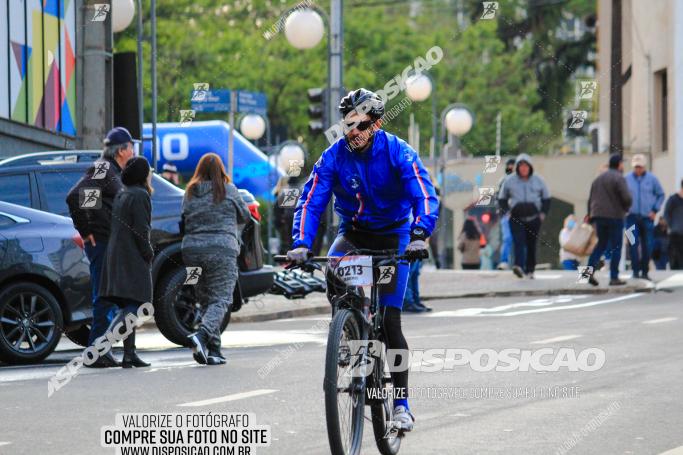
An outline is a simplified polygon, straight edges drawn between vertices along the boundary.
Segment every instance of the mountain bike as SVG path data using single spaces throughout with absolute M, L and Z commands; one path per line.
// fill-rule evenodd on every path
M 398 453 L 404 435 L 397 422 L 393 422 L 393 383 L 386 364 L 386 349 L 384 341 L 383 314 L 379 310 L 379 286 L 395 287 L 399 261 L 408 261 L 408 256 L 397 254 L 397 250 L 380 250 L 354 249 L 339 257 L 323 256 L 312 257 L 302 264 L 288 264 L 288 269 L 299 268 L 309 272 L 322 269 L 320 263 L 327 263 L 330 270 L 344 287 L 344 292 L 332 298 L 332 318 L 328 336 L 323 389 L 324 389 L 326 418 L 329 445 L 333 455 L 358 455 L 361 449 L 365 416 L 365 407 L 369 406 L 375 441 L 380 452 L 384 455 L 394 455 Z M 288 262 L 285 256 L 274 256 L 275 262 Z M 370 297 L 366 297 L 363 286 L 370 286 Z

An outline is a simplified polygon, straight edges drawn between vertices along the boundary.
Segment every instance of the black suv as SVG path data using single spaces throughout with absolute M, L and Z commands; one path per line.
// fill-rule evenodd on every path
M 181 238 L 179 230 L 183 191 L 155 174 L 152 183 L 154 190 L 152 197 L 152 223 L 151 240 L 155 255 L 152 267 L 155 301 L 155 319 L 158 327 L 164 336 L 174 343 L 187 345 L 186 336 L 196 329 L 204 308 L 195 300 L 193 286 L 184 286 L 186 272 L 181 255 Z M 0 161 L 0 194 L 3 201 L 69 217 L 68 208 L 65 201 L 66 195 L 91 164 L 101 156 L 100 151 L 59 151 L 34 153 L 7 159 Z M 231 312 L 238 311 L 248 298 L 269 291 L 273 284 L 274 274 L 272 267 L 263 263 L 263 249 L 260 238 L 260 224 L 253 216 L 242 231 L 242 249 L 238 259 L 239 275 L 232 306 L 223 324 L 223 329 L 227 326 Z M 86 345 L 89 328 L 86 324 L 78 330 L 67 333 L 68 338 L 81 345 Z M 254 200 L 250 193 L 240 190 L 246 201 Z

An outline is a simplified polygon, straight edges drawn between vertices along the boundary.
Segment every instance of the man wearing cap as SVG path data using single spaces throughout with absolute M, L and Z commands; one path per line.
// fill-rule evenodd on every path
M 115 306 L 100 297 L 98 293 L 103 262 L 110 234 L 113 201 L 116 194 L 124 188 L 121 179 L 121 170 L 134 155 L 133 142 L 139 142 L 133 139 L 128 130 L 122 127 L 116 127 L 109 131 L 104 141 L 104 148 L 101 157 L 88 168 L 84 175 L 68 193 L 66 200 L 75 227 L 84 241 L 85 252 L 89 260 L 93 303 L 93 319 L 88 344 L 92 345 L 97 338 L 104 334 L 109 324 L 109 313 Z M 89 366 L 102 368 L 120 366 L 110 352 Z
M 665 194 L 659 181 L 651 172 L 646 171 L 646 157 L 641 154 L 635 154 L 632 159 L 631 163 L 633 170 L 626 177 L 629 190 L 633 199 L 633 203 L 626 218 L 626 230 L 632 232 L 631 240 L 635 239 L 634 243 L 629 240 L 631 263 L 634 278 L 641 278 L 649 280 L 649 264 L 654 238 L 654 220 L 664 201 Z

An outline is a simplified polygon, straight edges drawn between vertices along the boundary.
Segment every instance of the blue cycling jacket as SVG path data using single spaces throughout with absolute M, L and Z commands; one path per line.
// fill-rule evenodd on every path
M 403 140 L 382 130 L 375 132 L 372 148 L 361 153 L 352 151 L 347 147 L 346 140 L 342 138 L 325 150 L 314 166 L 297 204 L 293 224 L 293 248 L 304 246 L 310 249 L 316 234 L 320 217 L 327 205 L 333 192 L 335 196 L 334 209 L 341 219 L 340 232 L 354 226 L 359 229 L 391 233 L 410 232 L 415 237 L 429 237 L 435 227 L 438 216 L 438 202 L 433 185 L 417 153 Z

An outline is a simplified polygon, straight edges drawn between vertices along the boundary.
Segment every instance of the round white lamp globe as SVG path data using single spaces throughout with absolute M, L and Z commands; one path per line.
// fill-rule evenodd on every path
M 466 108 L 453 108 L 447 112 L 444 122 L 447 129 L 452 135 L 461 136 L 469 132 L 473 124 L 473 119 L 471 113 Z
M 298 49 L 308 49 L 314 47 L 321 41 L 324 34 L 324 25 L 323 20 L 319 14 L 315 11 L 310 9 L 300 10 L 295 11 L 288 16 L 285 22 L 284 29 L 285 35 L 290 44 Z
M 279 152 L 278 167 L 284 171 L 285 173 L 289 173 L 291 166 L 303 167 L 303 163 L 305 156 L 304 151 L 299 145 L 295 144 L 289 144 L 282 147 Z
M 240 126 L 240 130 L 243 135 L 248 139 L 252 140 L 256 140 L 260 139 L 264 135 L 266 128 L 266 123 L 264 119 L 259 115 L 253 114 L 248 114 L 241 119 Z
M 412 75 L 406 79 L 406 93 L 411 100 L 418 102 L 426 100 L 431 94 L 432 90 L 432 83 L 430 79 L 422 73 L 418 75 Z
M 135 14 L 135 6 L 133 0 L 112 0 L 111 4 L 112 26 L 113 32 L 120 32 L 126 29 L 132 21 Z

